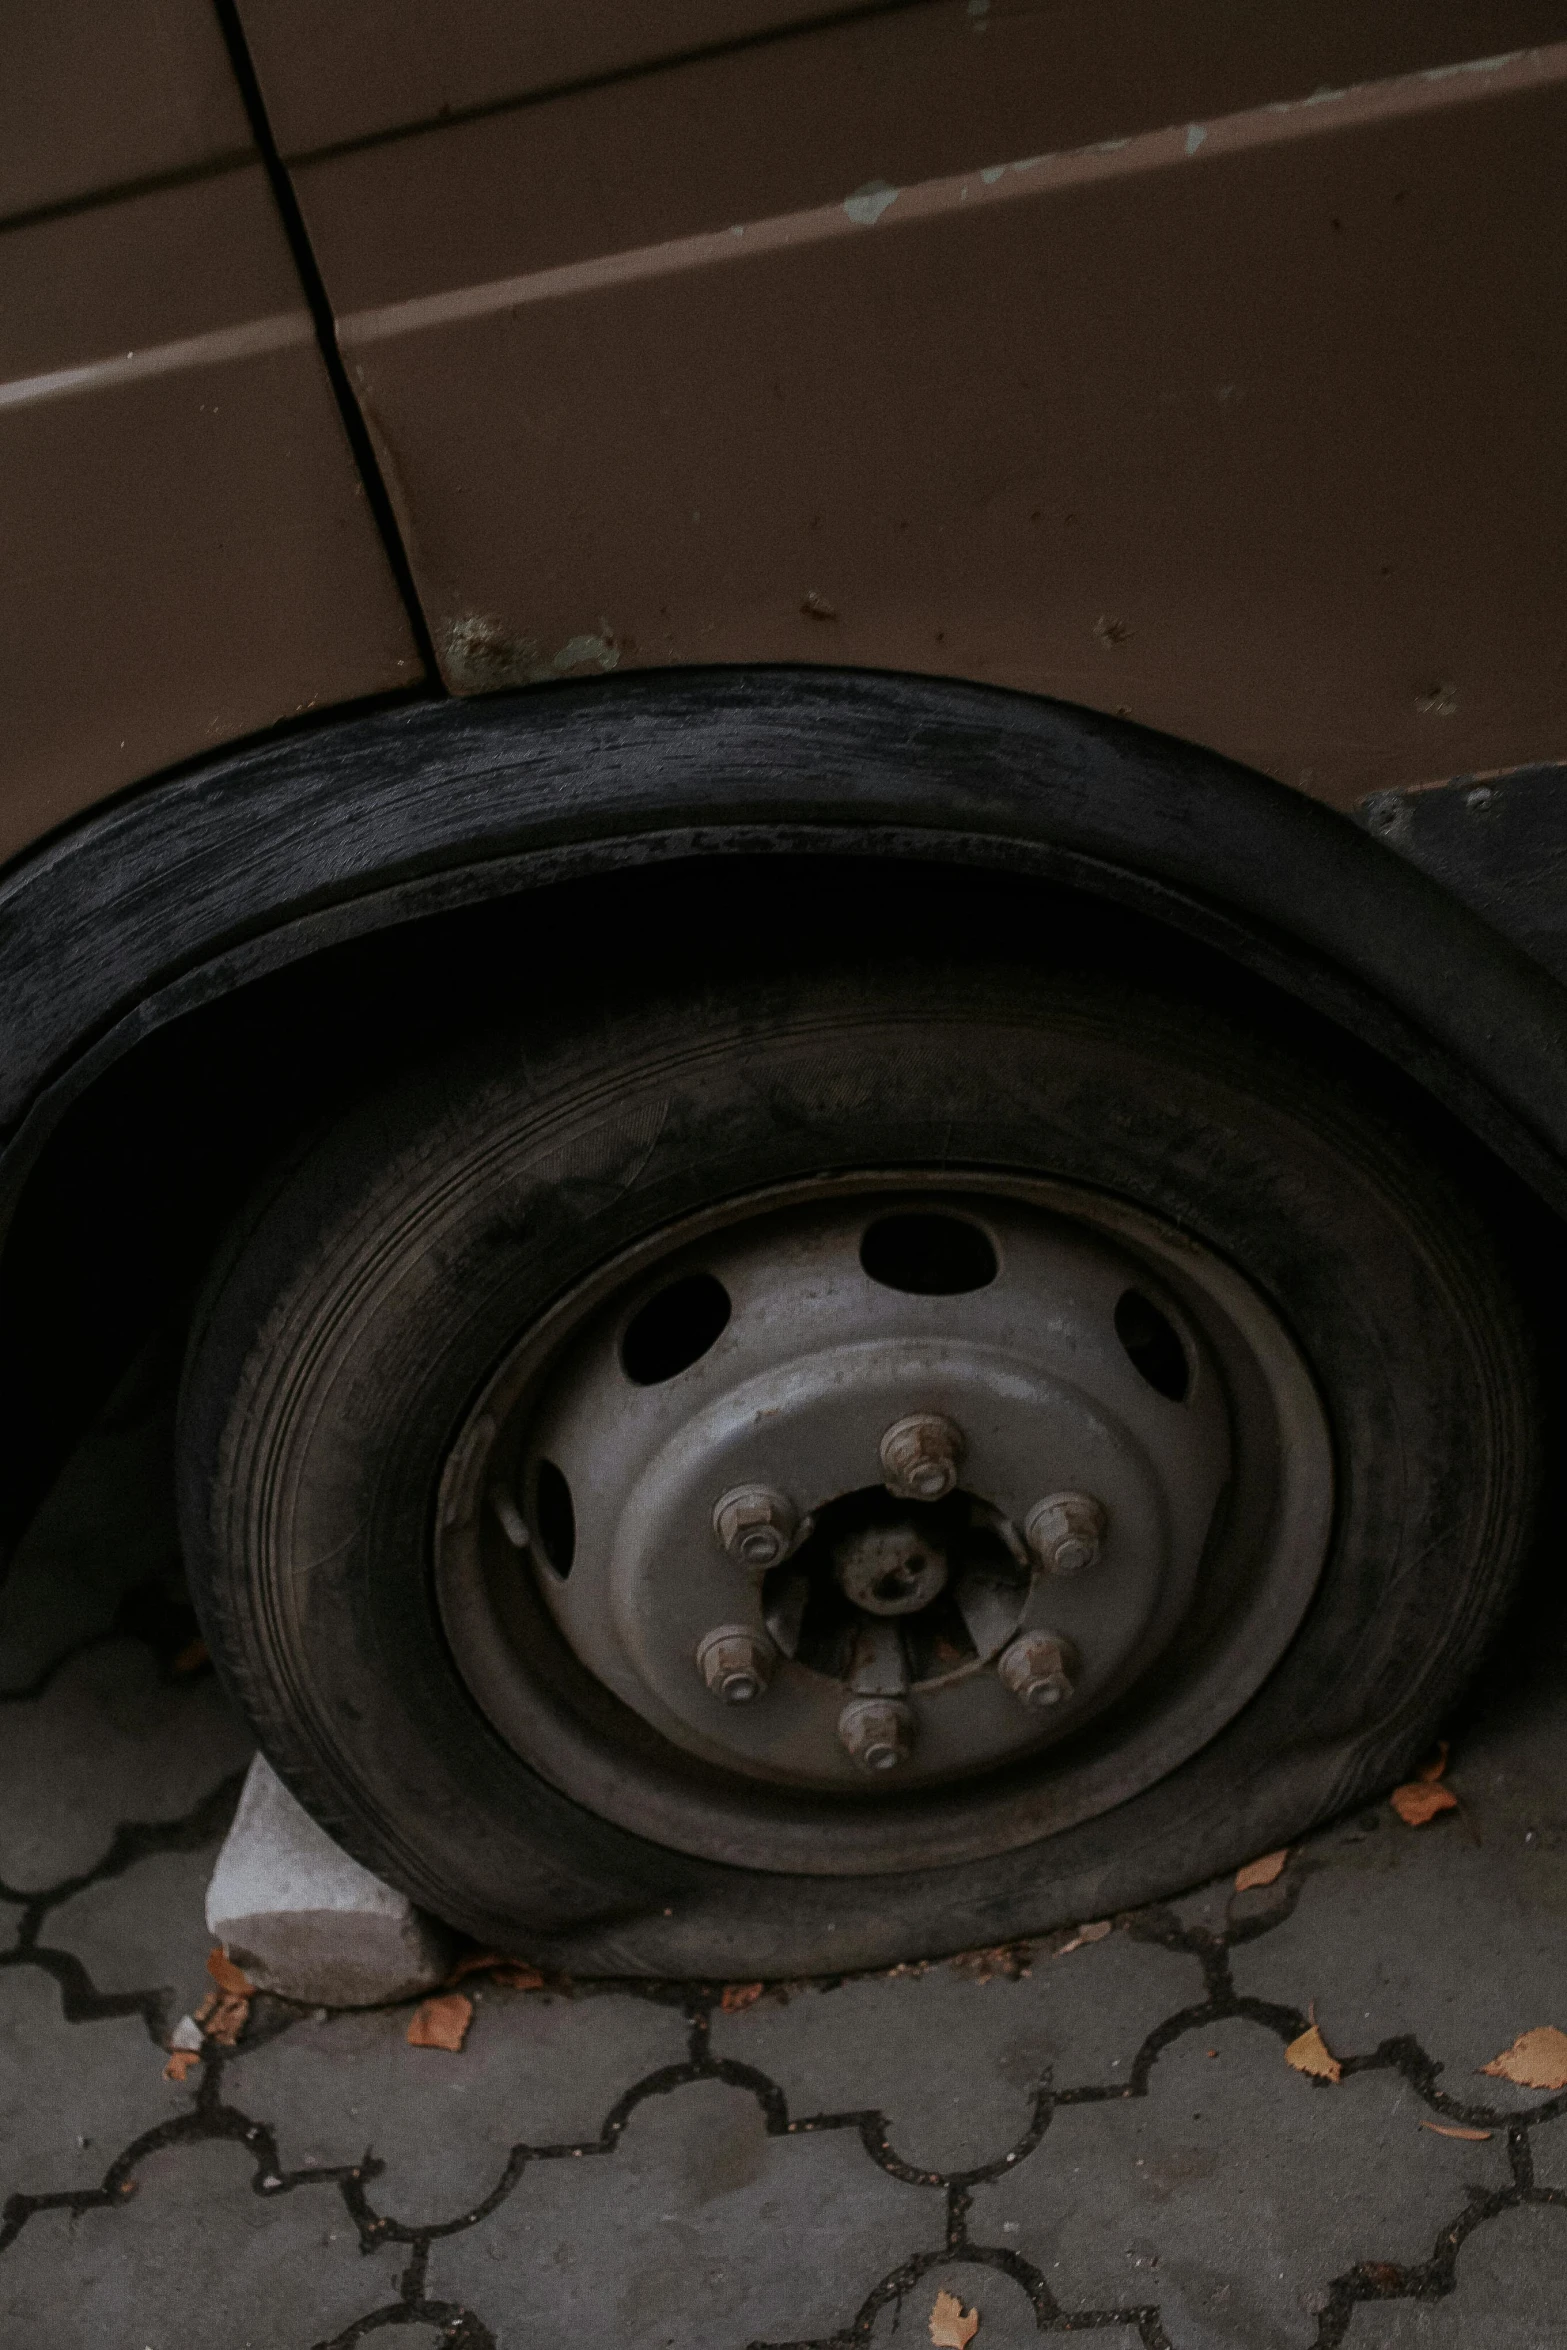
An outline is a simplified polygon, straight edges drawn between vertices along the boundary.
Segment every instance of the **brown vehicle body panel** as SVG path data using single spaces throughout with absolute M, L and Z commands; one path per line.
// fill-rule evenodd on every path
M 983 679 L 1132 715 L 1333 800 L 1567 750 L 1559 548 L 1567 465 L 1557 394 L 1567 360 L 1561 153 L 1567 150 L 1567 47 L 1451 73 L 1465 42 L 1561 25 L 1561 10 L 1271 10 L 1124 0 L 1097 9 L 921 7 L 768 43 L 300 166 L 295 174 L 353 375 L 379 439 L 448 683 L 457 691 L 615 666 L 804 659 Z
M 0 224 L 158 181 L 236 164 L 252 154 L 245 112 L 215 15 L 205 0 L 7 0 L 0 90 Z
M 228 106 L 209 126 L 215 169 L 191 179 L 192 138 L 179 106 L 166 109 L 163 146 L 123 144 L 105 160 L 154 178 L 161 161 L 174 183 L 28 220 L 0 235 L 0 476 L 4 482 L 4 554 L 0 575 L 0 857 L 146 774 L 307 710 L 406 683 L 420 673 L 410 631 L 364 496 L 264 170 L 222 161 L 246 125 L 231 85 Z M 183 11 L 142 11 L 139 91 L 159 56 L 203 82 L 208 52 L 160 40 Z M 63 108 L 59 90 L 41 124 L 52 128 Z
M 1567 7 L 1526 0 L 1266 8 L 1236 0 L 942 0 L 845 14 L 688 0 L 656 18 L 659 52 L 720 50 L 657 66 L 642 11 L 478 4 L 454 24 L 423 0 L 319 11 L 296 0 L 240 0 L 247 33 L 451 689 L 460 692 L 660 664 L 805 661 L 979 679 L 1123 714 L 1228 754 L 1338 806 L 1447 775 L 1562 757 L 1567 745 L 1562 573 Z M 136 128 L 117 128 L 83 0 L 50 19 L 32 1 L 10 231 L 1 237 L 0 463 L 8 480 L 0 856 L 155 770 L 289 718 L 416 680 L 415 638 L 363 492 L 275 203 L 196 0 L 142 0 L 115 18 L 115 62 Z

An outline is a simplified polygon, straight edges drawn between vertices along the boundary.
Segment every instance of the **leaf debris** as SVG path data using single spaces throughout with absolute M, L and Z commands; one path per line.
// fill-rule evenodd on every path
M 980 2316 L 977 2308 L 965 2311 L 960 2298 L 948 2291 L 942 2290 L 937 2293 L 929 2322 L 930 2339 L 936 2350 L 965 2350 L 980 2326 Z
M 1406 1825 L 1415 1828 L 1425 1825 L 1442 1812 L 1458 1808 L 1457 1799 L 1448 1788 L 1436 1783 L 1422 1780 L 1404 1784 L 1394 1789 L 1389 1799 L 1391 1806 Z
M 1309 2018 L 1308 2029 L 1288 2045 L 1285 2051 L 1286 2062 L 1293 2068 L 1307 2075 L 1336 2085 L 1341 2081 L 1343 2068 L 1339 2060 L 1332 2055 L 1316 2023 L 1314 2001 L 1308 2011 Z
M 454 1991 L 433 1996 L 420 2002 L 404 2036 L 409 2046 L 430 2048 L 456 2053 L 462 2050 L 474 2011 L 473 2002 L 465 1993 Z
M 1480 2142 L 1489 2140 L 1494 2133 L 1489 2129 L 1456 2125 L 1446 2125 L 1427 2119 L 1421 2119 L 1420 2128 L 1445 2137 L 1468 2142 Z
M 1083 1947 L 1100 1941 L 1108 1936 L 1112 1930 L 1112 1920 L 1099 1920 L 1080 1925 L 1072 1939 L 1063 1945 L 1056 1955 L 1065 1956 Z
M 221 1946 L 216 1945 L 210 1950 L 206 1963 L 207 1971 L 222 1993 L 247 2000 L 255 1996 L 257 1987 Z
M 500 1954 L 490 1950 L 478 1949 L 469 1952 L 458 1958 L 445 1978 L 443 1989 L 455 1988 L 464 1978 L 476 1973 L 490 1973 L 509 1963 Z
M 745 1983 L 730 1983 L 724 1987 L 720 2001 L 721 2010 L 726 2013 L 742 2012 L 755 2004 L 762 1997 L 764 1986 L 761 1981 Z
M 1234 1880 L 1234 1888 L 1238 1893 L 1261 1888 L 1273 1884 L 1283 1871 L 1288 1859 L 1288 1847 L 1261 1856 L 1238 1870 Z
M 986 1947 L 957 1954 L 949 1962 L 955 1971 L 968 1975 L 982 1985 L 1000 1976 L 1011 1981 L 1031 1976 L 1032 1945 L 1023 1942 Z
M 1557 2090 L 1567 2087 L 1567 2033 L 1548 2025 L 1526 2031 L 1506 2050 L 1479 2069 L 1485 2075 L 1508 2080 L 1516 2085 L 1535 2090 Z

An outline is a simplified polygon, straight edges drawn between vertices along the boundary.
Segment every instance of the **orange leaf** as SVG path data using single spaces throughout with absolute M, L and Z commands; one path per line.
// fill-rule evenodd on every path
M 539 1969 L 521 1964 L 504 1964 L 495 1968 L 493 1978 L 496 1983 L 504 1987 L 519 1991 L 531 1991 L 545 1988 L 545 1977 Z
M 163 2076 L 166 2080 L 177 2083 L 183 2083 L 189 2073 L 200 2061 L 200 2052 L 191 2050 L 177 2049 L 171 2052 L 163 2071 Z
M 1081 1925 L 1073 1938 L 1064 1945 L 1056 1955 L 1061 1956 L 1067 1955 L 1082 1947 L 1098 1942 L 1108 1936 L 1112 1930 L 1112 1921 L 1102 1920 Z
M 1489 2141 L 1493 2134 L 1491 2130 L 1483 2128 L 1473 2128 L 1455 2125 L 1444 2125 L 1424 2118 L 1420 2123 L 1421 2128 L 1447 2138 L 1471 2142 Z
M 221 1991 L 235 1997 L 248 1999 L 255 1995 L 257 1987 L 229 1957 L 221 1946 L 214 1946 L 207 1958 L 207 1970 Z
M 1517 2085 L 1536 2090 L 1557 2090 L 1567 2087 L 1567 2034 L 1553 2026 L 1541 2026 L 1525 2032 L 1503 2053 L 1479 2069 L 1486 2075 L 1505 2079 Z
M 1234 1881 L 1234 1889 L 1239 1892 L 1265 1887 L 1275 1882 L 1285 1867 L 1288 1857 L 1288 1848 L 1283 1848 L 1261 1857 L 1237 1871 Z
M 222 2046 L 233 2047 L 248 2018 L 250 2000 L 221 1992 L 214 1999 L 204 2002 L 196 2017 L 207 2037 Z
M 1289 2044 L 1285 2051 L 1286 2061 L 1295 2069 L 1309 2076 L 1336 2084 L 1342 2079 L 1342 2065 L 1331 2054 L 1316 2024 L 1312 2022 L 1307 2031 Z
M 461 2051 L 473 2016 L 473 2001 L 462 1992 L 451 1992 L 429 1998 L 420 2003 L 407 2029 L 406 2040 L 410 2046 L 434 2048 L 454 2053 Z
M 965 2350 L 979 2328 L 980 2318 L 977 2308 L 965 2312 L 959 2298 L 943 2289 L 937 2294 L 929 2322 L 930 2339 L 936 2350 Z
M 723 2012 L 734 2013 L 748 2009 L 761 1998 L 764 1986 L 760 1981 L 748 1983 L 733 1983 L 726 1985 L 722 1993 L 720 2004 Z
M 470 1974 L 489 1972 L 507 1963 L 494 1951 L 476 1950 L 468 1953 L 458 1959 L 445 1979 L 445 1987 L 454 1987 Z
M 1427 1783 L 1434 1783 L 1444 1777 L 1450 1750 L 1449 1741 L 1439 1741 L 1433 1753 L 1419 1768 L 1416 1775 L 1418 1780 Z
M 1389 1802 L 1401 1820 L 1410 1827 L 1422 1827 L 1443 1811 L 1457 1808 L 1457 1798 L 1445 1787 L 1434 1783 L 1419 1781 L 1398 1786 L 1392 1793 Z

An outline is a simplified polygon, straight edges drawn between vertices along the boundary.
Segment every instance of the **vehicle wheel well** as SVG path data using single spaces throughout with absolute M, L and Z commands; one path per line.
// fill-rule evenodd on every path
M 819 855 L 703 858 L 581 879 L 419 918 L 330 948 L 251 981 L 152 1032 L 99 1075 L 67 1111 L 29 1172 L 0 1260 L 0 1386 L 10 1441 L 0 1528 L 13 1544 L 69 1451 L 135 1355 L 155 1336 L 174 1377 L 193 1300 L 224 1230 L 267 1167 L 289 1156 L 344 1099 L 456 1028 L 525 1021 L 529 1002 L 562 988 L 610 999 L 650 966 L 717 967 L 784 930 L 800 958 L 840 945 L 846 932 L 883 952 L 918 954 L 922 937 L 971 935 L 989 951 L 1009 936 L 1023 949 L 1223 997 L 1235 987 L 1235 962 L 1165 923 L 1046 880 L 967 866 Z M 1517 1233 L 1552 1221 L 1545 1209 L 1409 1077 L 1383 1064 L 1383 1075 L 1431 1125 L 1434 1144 L 1469 1161 L 1472 1178 L 1507 1204 L 1501 1221 Z M 1251 999 L 1285 1027 L 1360 1058 L 1369 1048 L 1300 998 L 1249 974 Z

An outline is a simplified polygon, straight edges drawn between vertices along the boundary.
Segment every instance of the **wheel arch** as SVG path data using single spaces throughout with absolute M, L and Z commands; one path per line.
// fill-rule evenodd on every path
M 1567 994 L 1451 894 L 1346 819 L 1216 755 L 1092 713 L 996 689 L 845 671 L 766 669 L 641 676 L 356 716 L 159 781 L 78 824 L 0 881 L 0 990 L 10 1009 L 0 1062 L 1 1381 L 30 1429 L 0 1507 L 13 1534 L 143 1327 L 148 1303 L 129 1264 L 112 1298 L 88 1242 L 110 1152 L 124 1196 L 136 1196 L 137 1129 L 174 1117 L 192 1156 L 192 1183 L 226 1199 L 246 1171 L 203 1135 L 198 1073 L 216 1055 L 251 1056 L 264 1086 L 268 1007 L 320 1038 L 324 1074 L 338 1000 L 363 1001 L 393 962 L 430 954 L 464 915 L 667 867 L 740 856 L 890 858 L 1030 879 L 1117 904 L 1252 972 L 1394 1063 L 1557 1213 L 1567 1207 Z M 45 1341 L 51 1267 L 83 1264 L 76 1327 Z M 24 1407 L 43 1345 L 59 1408 Z M 259 1103 L 237 1156 L 266 1148 L 269 1121 Z

